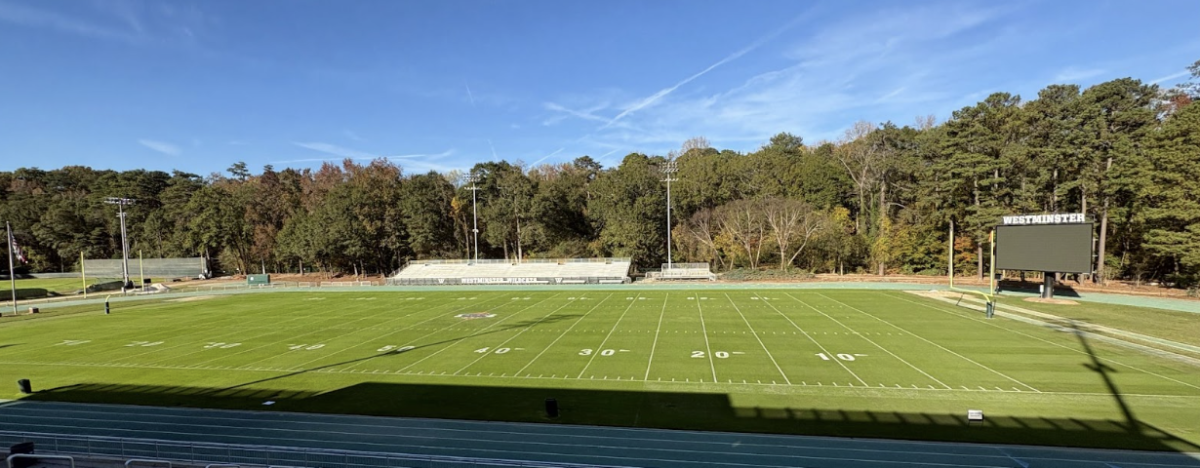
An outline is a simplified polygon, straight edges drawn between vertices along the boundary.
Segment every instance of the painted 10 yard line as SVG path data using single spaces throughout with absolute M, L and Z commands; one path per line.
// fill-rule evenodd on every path
M 784 294 L 796 301 L 824 316 L 867 341 L 876 347 L 902 362 L 922 374 L 948 389 L 952 387 L 902 358 L 869 338 L 865 335 L 860 334 L 852 328 L 844 324 L 835 318 L 825 313 L 805 302 L 785 292 Z
M 655 338 L 652 344 L 652 348 L 648 360 L 647 368 L 643 380 L 646 381 L 649 375 L 658 339 L 661 329 L 662 320 L 665 315 L 665 310 L 669 297 L 669 293 L 665 293 L 664 301 L 660 313 L 660 317 L 655 332 Z
M 866 315 L 928 343 L 933 345 L 943 350 L 1011 381 L 1026 387 L 1035 392 L 1041 393 L 1041 391 L 1033 387 L 1007 375 L 940 345 L 923 337 L 875 316 L 862 310 L 818 292 L 816 294 L 843 305 L 860 313 Z
M 783 317 L 805 336 L 816 345 L 828 356 L 835 356 L 802 328 L 797 325 L 793 320 L 777 308 L 769 301 L 763 300 L 762 296 L 755 292 L 754 294 L 761 302 L 765 303 Z M 861 383 L 865 386 L 870 387 L 867 383 L 851 370 L 839 359 L 834 359 L 831 361 L 836 363 Z
M 488 330 L 532 308 L 537 305 L 542 303 L 556 296 L 561 295 L 561 293 L 556 293 L 546 298 L 533 303 L 510 315 L 492 324 L 466 336 L 453 341 L 456 341 L 402 368 L 395 371 L 396 373 L 404 371 L 422 362 L 439 354 L 444 351 L 449 349 L 459 342 L 466 339 L 482 334 Z M 555 313 L 558 309 L 546 315 L 546 317 Z M 421 345 L 422 346 L 428 346 L 433 344 Z
M 781 368 L 773 356 L 762 341 L 758 334 L 750 324 L 740 309 L 727 293 L 725 294 L 727 299 L 739 314 L 749 329 L 766 353 L 787 384 L 791 385 L 790 380 Z
M 1087 353 L 1073 348 L 1038 337 L 997 325 L 997 324 L 981 320 L 954 312 L 945 310 L 940 308 L 910 300 L 901 296 L 893 296 L 897 299 L 957 317 L 964 318 L 1012 333 L 1065 349 L 1072 352 L 1080 354 L 1087 355 Z M 1200 390 L 1200 386 L 1195 385 L 1150 371 L 1109 358 L 1096 356 L 1099 359 L 1117 364 L 1121 366 L 1151 375 L 1186 386 Z
M 592 354 L 585 366 L 577 376 L 577 380 L 581 378 L 595 358 L 603 348 L 608 340 L 615 331 L 621 322 L 623 318 L 640 296 L 639 292 L 631 301 L 619 317 L 617 322 L 613 324 L 613 325 L 609 332 L 598 347 L 598 351 Z
M 535 362 L 546 352 L 550 349 L 560 340 L 564 337 L 589 314 L 597 308 L 604 302 L 613 296 L 612 292 L 594 307 L 577 320 L 554 340 L 548 345 L 523 367 L 517 371 L 514 375 L 518 375 Z
M 505 347 L 505 345 L 523 334 L 527 331 L 532 329 L 547 319 L 573 303 L 578 303 L 578 301 L 567 300 L 560 306 L 550 313 L 542 317 L 532 324 L 523 328 L 516 334 L 506 339 L 498 345 L 494 346 L 497 348 Z M 484 353 L 466 365 L 453 373 L 457 375 L 471 366 L 477 363 L 488 355 L 488 353 Z M 603 300 L 583 314 L 585 316 L 597 307 L 603 302 Z

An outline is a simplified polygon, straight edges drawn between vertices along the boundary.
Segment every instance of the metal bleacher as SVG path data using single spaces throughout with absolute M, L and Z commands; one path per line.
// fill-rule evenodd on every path
M 664 263 L 660 271 L 648 273 L 648 278 L 658 280 L 705 280 L 716 281 L 716 275 L 711 272 L 709 263 L 674 263 L 670 265 Z
M 621 284 L 630 282 L 629 273 L 632 264 L 630 258 L 597 258 L 593 259 L 531 259 L 518 262 L 510 260 L 422 260 L 414 261 L 387 280 L 389 285 L 475 285 L 498 284 Z

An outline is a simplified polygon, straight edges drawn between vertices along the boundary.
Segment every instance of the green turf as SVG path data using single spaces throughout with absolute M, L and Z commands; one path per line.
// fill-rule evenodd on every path
M 16 286 L 19 299 L 27 299 L 74 294 L 83 289 L 83 280 L 79 278 L 32 278 L 30 279 L 16 279 Z M 9 296 L 8 290 L 12 284 L 7 280 L 0 281 L 0 290 L 4 291 L 0 296 L 7 300 Z M 96 280 L 88 279 L 87 285 L 95 284 Z
M 38 390 L 33 399 L 547 422 L 540 409 L 544 399 L 554 397 L 563 405 L 563 423 L 1179 450 L 1199 450 L 1200 368 L 1006 319 L 984 320 L 979 313 L 896 291 L 799 290 L 600 290 L 480 291 L 449 289 L 435 292 L 278 292 L 118 304 L 113 315 L 101 315 L 96 306 L 57 309 L 48 315 L 0 318 L 0 375 L 32 379 Z M 988 422 L 968 427 L 963 420 L 967 409 L 984 409 Z M 468 312 L 494 315 L 472 319 L 457 317 Z
M 1188 312 L 1081 301 L 1076 305 L 1037 303 L 1015 298 L 1003 298 L 1002 303 L 1078 321 L 1115 328 L 1194 345 L 1200 346 L 1200 314 Z

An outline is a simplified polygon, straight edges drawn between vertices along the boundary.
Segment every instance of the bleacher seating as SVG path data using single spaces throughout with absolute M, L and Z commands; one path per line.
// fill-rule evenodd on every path
M 628 283 L 631 260 L 627 258 L 601 258 L 597 259 L 561 259 L 551 260 L 543 259 L 525 260 L 518 263 L 508 260 L 481 260 L 477 262 L 464 260 L 419 260 L 413 262 L 388 279 L 388 284 L 399 285 L 470 285 L 493 284 L 615 284 Z
M 661 280 L 716 280 L 716 275 L 710 271 L 710 267 L 708 263 L 675 263 L 671 265 L 663 264 L 660 271 L 649 273 L 647 278 Z

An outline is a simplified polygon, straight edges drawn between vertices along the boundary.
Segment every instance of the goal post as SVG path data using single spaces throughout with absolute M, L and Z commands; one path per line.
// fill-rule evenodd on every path
M 985 313 L 987 318 L 992 318 L 994 314 L 996 289 L 995 280 L 996 259 L 995 240 L 995 230 L 993 229 L 989 234 L 989 252 L 991 256 L 989 263 L 989 284 L 987 293 L 974 290 L 955 287 L 954 281 L 955 273 L 955 266 L 954 257 L 955 249 L 954 245 L 955 241 L 955 225 L 952 219 L 950 222 L 948 247 L 948 270 L 949 290 L 956 292 L 978 295 L 984 299 L 985 303 Z

